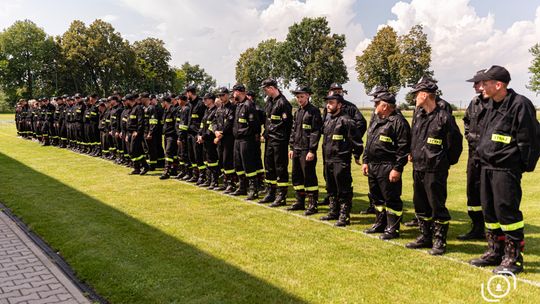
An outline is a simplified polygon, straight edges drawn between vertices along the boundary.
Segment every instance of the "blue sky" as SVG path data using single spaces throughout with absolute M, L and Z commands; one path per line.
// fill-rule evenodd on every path
M 505 1 L 501 0 L 410 0 L 401 2 L 390 0 L 303 0 L 233 0 L 227 1 L 205 0 L 107 0 L 85 1 L 51 0 L 47 1 L 29 0 L 1 0 L 0 5 L 0 29 L 6 28 L 16 20 L 31 19 L 51 35 L 61 35 L 75 18 L 88 24 L 98 17 L 110 22 L 124 37 L 132 42 L 150 36 L 163 39 L 172 54 L 172 65 L 180 65 L 186 61 L 202 66 L 217 79 L 218 85 L 234 84 L 234 67 L 240 53 L 248 47 L 254 46 L 262 40 L 270 38 L 284 39 L 289 25 L 305 17 L 326 16 L 333 31 L 347 36 L 347 48 L 344 55 L 349 72 L 350 82 L 344 85 L 349 91 L 349 98 L 360 105 L 369 105 L 369 100 L 354 71 L 355 57 L 361 53 L 381 25 L 392 25 L 401 35 L 417 22 L 423 25 L 433 48 L 432 67 L 447 100 L 453 103 L 464 106 L 473 94 L 470 84 L 463 81 L 477 70 L 496 64 L 506 66 L 512 75 L 511 87 L 533 99 L 537 97 L 525 87 L 529 77 L 527 69 L 532 59 L 527 50 L 535 43 L 540 42 L 540 18 L 537 14 L 540 0 Z M 408 90 L 402 89 L 401 96 Z

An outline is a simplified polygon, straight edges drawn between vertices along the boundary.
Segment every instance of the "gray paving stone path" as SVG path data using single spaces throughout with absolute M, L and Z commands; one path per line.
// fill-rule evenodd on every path
M 91 303 L 71 280 L 64 273 L 26 234 L 13 220 L 0 210 L 0 304 L 25 303 Z

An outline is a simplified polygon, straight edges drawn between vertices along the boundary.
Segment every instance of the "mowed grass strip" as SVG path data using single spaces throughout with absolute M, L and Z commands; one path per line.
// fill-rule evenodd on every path
M 431 303 L 481 302 L 480 284 L 489 280 L 490 273 L 449 259 L 428 256 L 424 251 L 417 251 L 374 239 L 349 230 L 361 231 L 371 224 L 373 216 L 359 216 L 358 211 L 366 207 L 367 179 L 360 175 L 360 167 L 354 167 L 355 202 L 352 227 L 341 229 L 253 204 L 173 180 L 159 181 L 156 172 L 149 176 L 128 176 L 129 169 L 98 159 L 16 138 L 14 124 L 2 123 L 0 127 L 0 200 L 8 206 L 67 260 L 81 279 L 95 288 L 98 293 L 114 303 L 194 303 L 223 302 L 234 303 L 275 302 L 357 303 L 408 302 Z M 452 213 L 448 257 L 461 262 L 482 254 L 485 242 L 456 242 L 455 236 L 469 229 L 465 203 L 465 152 L 460 162 L 450 172 L 448 205 Z M 540 282 L 539 227 L 540 222 L 538 172 L 525 174 L 523 181 L 524 196 L 523 203 L 526 225 L 526 272 L 519 277 Z M 518 289 L 505 298 L 505 302 L 532 303 L 540 301 L 540 288 L 518 281 Z M 408 219 L 412 217 L 411 167 L 407 166 L 404 176 L 404 194 Z M 417 233 L 416 229 L 402 228 L 403 238 L 397 241 L 402 244 L 413 239 Z M 0 120 L 9 119 L 13 116 L 0 116 Z M 324 190 L 324 181 L 320 177 L 320 185 Z

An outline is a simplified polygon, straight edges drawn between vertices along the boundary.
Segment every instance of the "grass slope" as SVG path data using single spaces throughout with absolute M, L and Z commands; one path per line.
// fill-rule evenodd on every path
M 385 303 L 389 302 L 420 303 L 461 303 L 482 302 L 479 285 L 490 278 L 491 272 L 466 265 L 466 261 L 481 254 L 485 247 L 484 242 L 459 242 L 454 239 L 469 228 L 466 211 L 465 180 L 466 150 L 457 165 L 450 171 L 448 206 L 453 217 L 450 229 L 448 253 L 444 258 L 430 256 L 423 251 L 406 249 L 402 245 L 417 235 L 416 229 L 402 227 L 402 238 L 394 242 L 384 242 L 360 233 L 372 223 L 373 217 L 357 214 L 367 206 L 367 178 L 360 175 L 360 167 L 355 166 L 353 175 L 355 191 L 352 226 L 341 229 L 292 213 L 263 207 L 173 180 L 160 181 L 155 174 L 147 176 L 128 176 L 129 169 L 94 158 L 16 138 L 13 123 L 6 122 L 13 116 L 0 115 L 0 200 L 52 246 L 62 254 L 82 280 L 94 287 L 98 293 L 114 303 L 255 303 L 260 302 L 283 303 Z M 522 209 L 525 215 L 526 247 L 525 261 L 526 271 L 519 278 L 540 283 L 540 183 L 540 173 L 535 172 L 524 175 Z M 508 303 L 534 303 L 540 301 L 540 288 L 519 280 L 518 288 L 502 301 Z M 406 206 L 406 220 L 412 217 L 412 180 L 410 164 L 404 174 L 403 198 Z M 324 181 L 320 177 L 320 187 L 324 190 Z M 323 168 L 319 163 L 319 178 Z

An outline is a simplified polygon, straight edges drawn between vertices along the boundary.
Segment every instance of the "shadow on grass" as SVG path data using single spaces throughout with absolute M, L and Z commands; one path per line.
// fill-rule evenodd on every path
M 5 155 L 0 153 L 0 173 L 3 177 L 0 186 L 4 203 L 33 230 L 49 242 L 52 248 L 60 252 L 75 271 L 80 279 L 93 287 L 103 297 L 114 303 L 187 303 L 191 302 L 248 303 L 263 302 L 286 303 L 304 303 L 301 299 L 224 261 L 206 253 L 186 243 L 142 222 L 25 165 Z

